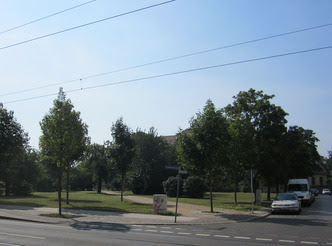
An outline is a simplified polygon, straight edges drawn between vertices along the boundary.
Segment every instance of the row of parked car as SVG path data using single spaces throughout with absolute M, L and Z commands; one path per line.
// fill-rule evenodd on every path
M 300 214 L 302 210 L 302 206 L 305 205 L 310 206 L 314 202 L 315 198 L 320 192 L 316 189 L 310 189 L 309 183 L 307 179 L 290 179 L 287 186 L 287 193 L 278 193 L 276 197 L 273 201 L 271 205 L 271 214 L 285 212 L 293 212 L 297 214 Z M 331 195 L 331 190 L 326 188 L 322 190 L 322 195 Z
M 323 195 L 331 195 L 331 190 L 327 188 L 324 188 L 321 193 Z M 319 190 L 315 188 L 311 189 L 311 192 L 316 196 L 320 195 L 319 194 Z

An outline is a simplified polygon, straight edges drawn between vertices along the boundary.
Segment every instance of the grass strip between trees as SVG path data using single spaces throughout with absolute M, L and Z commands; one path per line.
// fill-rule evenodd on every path
M 70 192 L 70 203 L 67 205 L 65 199 L 62 200 L 63 208 L 90 210 L 115 212 L 152 214 L 153 210 L 151 206 L 130 201 L 126 199 L 122 202 L 120 201 L 120 197 L 118 196 L 103 194 L 98 194 L 92 191 L 78 191 L 76 192 Z M 58 207 L 57 192 L 35 192 L 32 196 L 22 197 L 16 196 L 0 197 L 0 204 L 3 205 L 24 206 L 41 207 Z M 234 194 L 230 192 L 214 192 L 214 201 L 215 209 L 230 209 L 244 211 L 249 211 L 251 208 L 251 194 L 239 192 L 237 195 L 238 197 L 238 205 L 234 205 Z M 186 198 L 179 198 L 179 202 L 182 203 L 204 206 L 208 207 L 210 202 L 208 193 L 202 199 Z M 262 206 L 255 206 L 255 210 L 264 207 L 269 207 L 271 203 L 270 201 L 266 201 L 266 193 L 262 194 L 263 201 Z M 150 198 L 152 203 L 153 195 L 135 195 L 130 191 L 126 191 L 124 195 L 132 195 Z M 167 197 L 168 201 L 175 201 L 175 197 Z

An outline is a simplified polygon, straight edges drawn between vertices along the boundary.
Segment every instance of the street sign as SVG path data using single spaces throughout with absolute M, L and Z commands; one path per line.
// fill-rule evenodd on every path
M 179 168 L 179 166 L 165 166 L 166 169 L 173 170 L 178 170 Z
M 257 175 L 258 171 L 257 169 L 248 169 L 250 170 L 246 170 L 247 175 L 250 177 L 253 176 L 251 177 L 255 177 Z

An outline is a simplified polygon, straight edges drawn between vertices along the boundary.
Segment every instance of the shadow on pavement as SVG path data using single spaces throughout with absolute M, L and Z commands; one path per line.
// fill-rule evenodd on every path
M 331 222 L 322 220 L 306 219 L 299 217 L 300 218 L 296 218 L 296 216 L 289 215 L 291 216 L 288 218 L 282 217 L 284 218 L 278 217 L 274 217 L 274 215 L 271 215 L 267 218 L 259 218 L 255 220 L 252 220 L 253 223 L 269 223 L 290 225 L 299 226 L 331 226 Z
M 96 222 L 83 222 L 75 221 L 75 222 L 70 224 L 71 227 L 78 230 L 97 230 L 116 231 L 121 231 L 125 232 L 130 230 L 132 228 L 128 226 L 123 224 L 115 223 Z

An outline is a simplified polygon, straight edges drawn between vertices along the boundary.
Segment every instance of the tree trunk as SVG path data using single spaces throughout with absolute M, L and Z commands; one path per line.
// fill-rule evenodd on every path
M 213 213 L 214 212 L 213 209 L 213 200 L 212 187 L 213 189 L 212 185 L 212 181 L 210 179 L 210 212 Z
M 121 201 L 123 201 L 123 197 L 124 183 L 124 177 L 122 174 L 121 179 Z
M 67 176 L 66 191 L 66 204 L 69 204 L 69 182 L 70 184 L 69 179 L 69 167 L 67 170 Z
M 62 186 L 62 176 L 61 167 L 59 167 L 58 174 L 58 194 L 59 210 L 59 215 L 62 216 L 61 198 Z
M 102 178 L 99 178 L 98 180 L 98 184 L 97 193 L 100 194 L 101 194 L 102 186 Z
M 8 180 L 6 178 L 5 181 L 5 196 L 9 196 L 10 194 L 10 184 Z
M 237 204 L 237 176 L 235 172 L 234 172 L 233 176 L 234 180 L 234 202 L 236 206 Z

